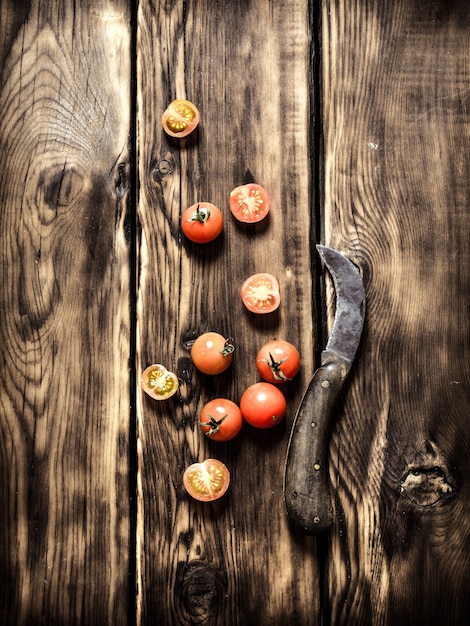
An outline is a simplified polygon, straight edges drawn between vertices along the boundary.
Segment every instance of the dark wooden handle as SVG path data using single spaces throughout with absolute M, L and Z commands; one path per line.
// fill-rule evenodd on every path
M 327 531 L 332 522 L 332 509 L 327 477 L 327 437 L 329 421 L 332 410 L 347 373 L 345 366 L 338 362 L 330 362 L 319 368 L 313 377 L 299 407 L 293 426 L 288 447 L 285 473 L 284 494 L 287 513 L 292 523 L 308 532 L 319 533 Z

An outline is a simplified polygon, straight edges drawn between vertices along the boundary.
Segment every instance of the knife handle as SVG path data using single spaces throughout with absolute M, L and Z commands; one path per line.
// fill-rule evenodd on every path
M 296 415 L 289 440 L 285 472 L 284 495 L 287 514 L 292 523 L 307 532 L 320 533 L 327 531 L 331 525 L 333 517 L 328 483 L 327 462 L 327 437 L 330 418 L 336 400 L 346 377 L 348 371 L 341 362 L 331 361 L 323 365 L 316 371 L 302 400 Z

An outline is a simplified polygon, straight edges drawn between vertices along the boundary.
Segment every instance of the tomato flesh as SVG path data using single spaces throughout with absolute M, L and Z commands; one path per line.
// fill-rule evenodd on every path
M 182 99 L 178 99 L 171 102 L 165 111 L 162 116 L 162 126 L 166 133 L 173 137 L 178 137 L 183 138 L 190 134 L 198 126 L 200 119 L 200 114 L 196 106 L 187 100 Z
M 265 189 L 256 183 L 251 183 L 239 186 L 232 190 L 229 201 L 230 209 L 235 218 L 240 221 L 246 223 L 257 223 L 266 217 L 270 209 L 270 199 Z
M 232 361 L 234 349 L 235 349 L 231 339 L 227 339 L 222 335 L 216 332 L 210 331 L 199 336 L 194 342 L 191 348 L 191 359 L 196 368 L 203 373 L 211 375 L 215 375 L 224 372 L 230 365 Z
M 243 421 L 242 415 L 239 407 L 233 401 L 223 398 L 217 398 L 207 403 L 203 408 L 200 415 L 200 424 L 203 431 L 209 438 L 215 441 L 228 441 L 234 438 L 240 431 L 242 427 Z
M 280 297 L 279 284 L 277 280 L 273 275 L 266 273 L 258 273 L 249 277 L 243 284 L 241 288 L 240 293 L 243 302 L 247 309 L 254 313 L 261 314 L 271 313 L 279 307 L 280 301 Z
M 286 409 L 286 401 L 284 396 L 277 386 L 266 382 L 260 382 L 252 385 L 245 390 L 240 400 L 240 408 L 243 418 L 251 425 L 257 428 L 266 429 L 273 427 L 282 421 L 285 415 Z
M 153 364 L 146 368 L 142 374 L 141 379 L 141 385 L 143 390 L 152 398 L 158 400 L 166 400 L 175 394 L 179 387 L 178 379 L 174 373 L 167 370 L 167 368 L 160 364 Z
M 192 241 L 196 243 L 207 243 L 219 236 L 223 229 L 224 223 L 223 216 L 219 208 L 209 202 L 200 202 L 192 205 L 184 211 L 181 220 L 181 225 L 183 233 Z
M 223 496 L 227 491 L 230 481 L 230 474 L 228 469 L 221 461 L 214 459 L 207 459 L 200 463 L 194 463 L 186 469 L 183 475 L 183 483 L 188 493 L 197 500 L 207 502 L 215 500 Z
M 297 373 L 300 367 L 300 355 L 296 348 L 288 342 L 283 340 L 272 340 L 264 345 L 259 351 L 256 360 L 256 365 L 258 372 L 262 378 L 268 382 L 276 384 L 281 384 L 291 380 Z

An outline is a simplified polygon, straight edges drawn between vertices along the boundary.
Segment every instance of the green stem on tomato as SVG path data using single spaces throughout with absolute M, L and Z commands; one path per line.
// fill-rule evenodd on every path
M 196 212 L 192 215 L 188 222 L 194 222 L 199 221 L 200 223 L 204 223 L 209 219 L 210 215 L 210 209 L 207 207 L 203 207 L 201 210 L 199 207 L 199 203 L 198 203 Z
M 226 413 L 220 420 L 217 420 L 213 417 L 209 415 L 210 420 L 206 422 L 200 421 L 199 423 L 204 426 L 208 426 L 211 428 L 205 433 L 209 436 L 216 434 L 220 429 L 222 422 L 226 419 L 227 415 Z
M 228 338 L 225 342 L 223 349 L 219 352 L 223 355 L 221 356 L 227 357 L 234 352 L 235 348 L 232 338 Z
M 288 357 L 286 357 L 279 361 L 275 361 L 271 353 L 269 353 L 270 358 L 272 363 L 268 363 L 273 375 L 274 379 L 277 380 L 287 381 L 292 379 L 287 377 L 281 369 L 281 365 L 286 361 Z

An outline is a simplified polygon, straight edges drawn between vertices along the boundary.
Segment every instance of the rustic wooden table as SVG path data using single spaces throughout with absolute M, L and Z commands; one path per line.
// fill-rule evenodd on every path
M 1 515 L 0 534 L 0 623 L 8 626 L 139 625 L 467 625 L 470 614 L 470 313 L 470 6 L 467 0 L 238 0 L 87 0 L 6 0 L 0 7 L 0 213 L 2 237 L 0 412 Z M 367 291 L 367 319 L 360 351 L 336 409 L 329 439 L 329 473 L 335 516 L 331 532 L 316 539 L 290 527 L 283 508 L 282 486 L 287 440 L 296 409 L 316 366 L 334 314 L 334 292 L 313 251 L 318 240 L 341 251 L 359 266 Z M 303 360 L 300 374 L 283 388 L 289 408 L 283 423 L 266 432 L 245 425 L 237 439 L 222 445 L 201 436 L 197 414 L 206 400 L 222 395 L 237 401 L 245 388 L 258 379 L 254 359 L 261 344 L 277 336 L 298 345 Z M 185 466 L 211 456 L 221 460 L 231 469 L 231 488 L 220 501 L 202 505 L 188 497 L 181 483 Z M 237 347 L 231 369 L 217 377 L 202 376 L 190 363 L 190 345 L 206 329 L 233 336 Z M 225 233 L 210 245 L 191 244 L 180 232 L 180 214 L 187 206 L 203 199 L 219 205 L 225 214 Z M 279 278 L 283 300 L 277 314 L 259 317 L 244 310 L 237 291 L 245 278 L 255 271 L 269 271 Z M 270 219 L 255 226 L 238 225 L 228 211 L 228 195 L 232 188 L 253 179 L 271 193 Z M 160 118 L 169 101 L 179 96 L 194 101 L 201 111 L 201 127 L 186 140 L 173 140 L 162 131 Z M 178 374 L 181 389 L 170 401 L 159 403 L 140 393 L 139 373 L 151 362 L 161 362 Z

